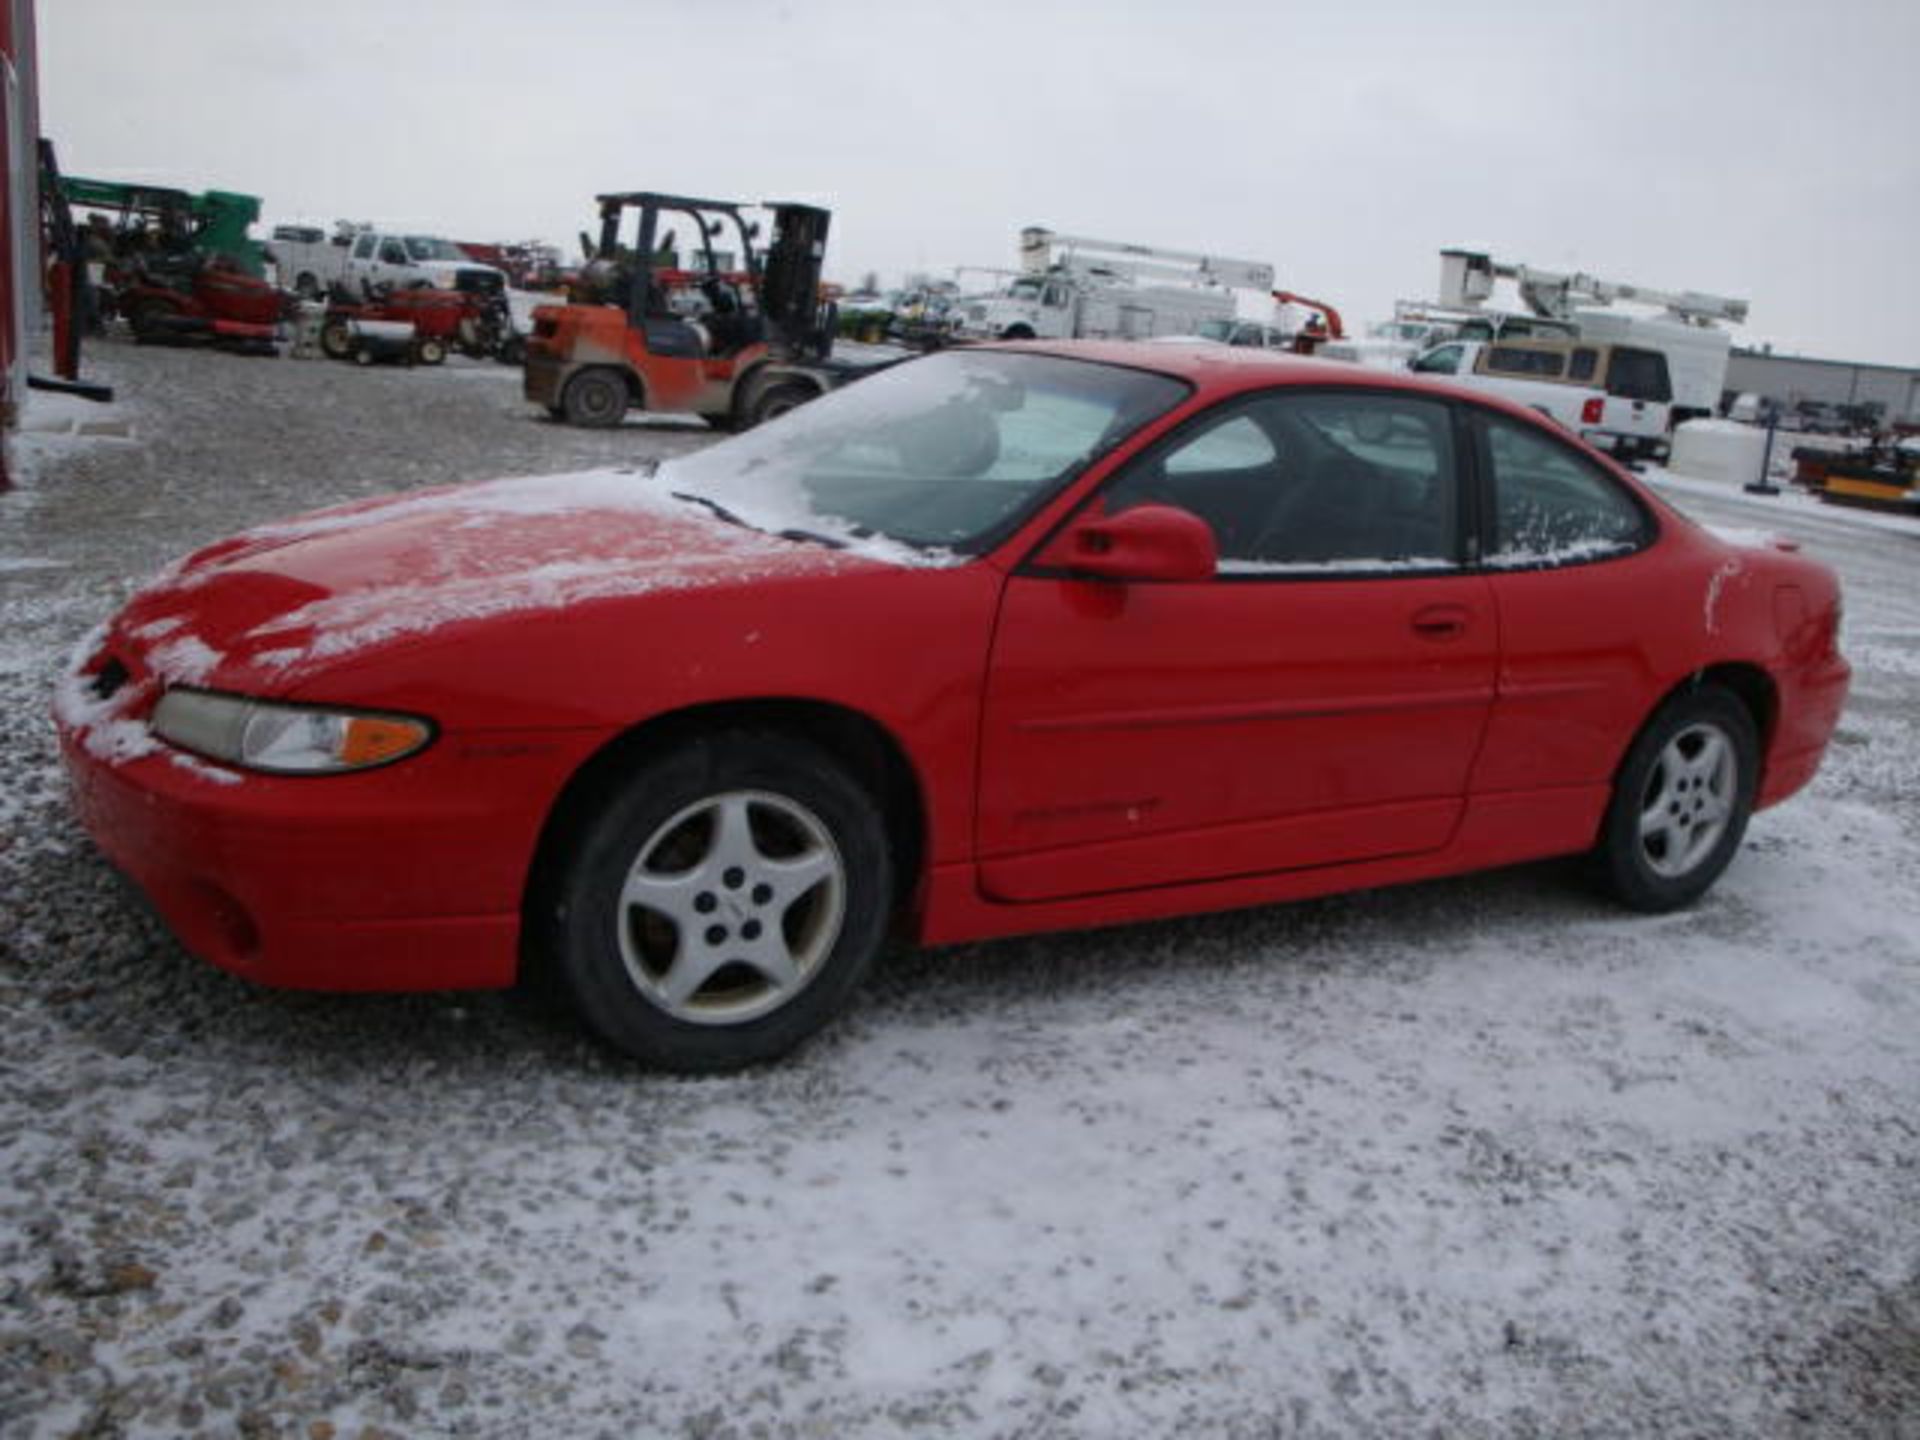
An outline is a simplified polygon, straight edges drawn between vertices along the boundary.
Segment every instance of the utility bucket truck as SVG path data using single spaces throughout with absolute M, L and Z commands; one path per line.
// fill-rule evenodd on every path
M 1671 292 L 1579 273 L 1547 271 L 1519 263 L 1499 261 L 1482 252 L 1452 249 L 1441 251 L 1440 305 L 1477 314 L 1499 279 L 1512 279 L 1531 315 L 1574 328 L 1582 341 L 1657 350 L 1666 356 L 1671 379 L 1674 422 L 1716 414 L 1725 383 L 1732 338 L 1718 324 L 1746 322 L 1748 301 L 1694 291 Z M 1608 310 L 1618 301 L 1660 308 L 1659 317 L 1634 316 Z M 1461 338 L 1481 338 L 1462 330 Z
M 1038 226 L 1021 232 L 1021 272 L 1000 294 L 968 302 L 960 318 L 959 331 L 965 337 L 979 339 L 1147 338 L 1163 335 L 1196 335 L 1207 322 L 1233 319 L 1236 312 L 1234 289 L 1272 290 L 1275 276 L 1270 264 L 1058 233 Z

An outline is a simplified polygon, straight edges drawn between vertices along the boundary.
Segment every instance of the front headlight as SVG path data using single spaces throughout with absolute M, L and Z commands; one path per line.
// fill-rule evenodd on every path
M 395 762 L 424 748 L 434 736 L 430 722 L 404 715 L 279 704 L 209 691 L 177 688 L 169 690 L 156 706 L 150 723 L 155 733 L 172 744 L 230 765 L 277 774 L 332 774 L 367 769 Z

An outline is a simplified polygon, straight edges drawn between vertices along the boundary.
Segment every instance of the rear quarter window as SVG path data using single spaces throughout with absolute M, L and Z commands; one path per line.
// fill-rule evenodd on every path
M 1553 567 L 1616 557 L 1644 547 L 1654 536 L 1653 522 L 1634 496 L 1596 463 L 1561 442 L 1524 424 L 1482 413 L 1492 504 L 1493 530 L 1485 563 L 1496 570 Z

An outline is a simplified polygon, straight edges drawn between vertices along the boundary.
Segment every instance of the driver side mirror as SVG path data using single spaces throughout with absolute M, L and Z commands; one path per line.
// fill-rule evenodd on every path
M 1078 515 L 1034 557 L 1034 566 L 1100 579 L 1123 581 L 1178 582 L 1212 579 L 1216 571 L 1217 547 L 1213 530 L 1201 517 L 1170 505 L 1149 503 L 1136 506 L 1112 516 L 1095 510 Z

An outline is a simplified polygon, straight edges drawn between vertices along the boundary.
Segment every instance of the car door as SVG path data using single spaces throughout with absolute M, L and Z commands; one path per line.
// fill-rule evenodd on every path
M 996 632 L 984 708 L 977 839 L 983 889 L 1000 900 L 1029 901 L 1414 853 L 1442 847 L 1454 830 L 1492 696 L 1497 639 L 1486 579 L 1465 568 L 1454 418 L 1447 403 L 1402 392 L 1291 389 L 1260 394 L 1210 412 L 1128 464 L 1089 503 L 1113 515 L 1140 503 L 1174 504 L 1211 525 L 1221 558 L 1213 578 L 1189 583 L 1120 583 L 1048 571 L 1043 549 L 1009 580 Z
M 381 239 L 371 267 L 371 284 L 391 284 L 399 289 L 413 276 L 414 268 L 403 242 L 397 237 L 386 237 Z
M 364 293 L 373 280 L 373 272 L 379 237 L 371 232 L 363 232 L 355 237 L 346 270 L 346 279 L 358 293 Z
M 1631 491 L 1582 449 L 1541 428 L 1474 407 L 1480 471 L 1487 479 L 1485 561 L 1503 637 L 1498 693 L 1472 789 L 1478 794 L 1518 794 L 1587 787 L 1602 794 L 1625 747 L 1658 697 L 1657 665 L 1648 650 L 1650 640 L 1679 624 L 1658 557 L 1647 549 L 1658 533 L 1652 515 Z

